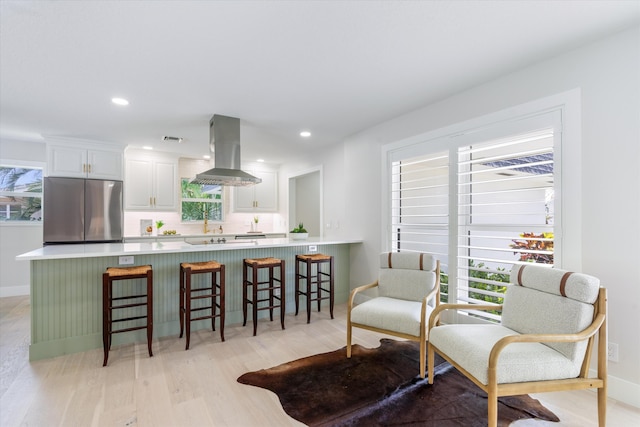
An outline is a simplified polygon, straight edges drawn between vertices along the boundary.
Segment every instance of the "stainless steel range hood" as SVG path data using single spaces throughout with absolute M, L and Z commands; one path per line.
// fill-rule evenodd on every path
M 240 139 L 240 120 L 236 118 L 218 115 L 214 115 L 210 121 L 210 148 L 214 153 L 214 168 L 196 175 L 191 183 L 210 185 L 237 186 L 247 186 L 257 184 L 262 182 L 262 180 L 241 170 Z

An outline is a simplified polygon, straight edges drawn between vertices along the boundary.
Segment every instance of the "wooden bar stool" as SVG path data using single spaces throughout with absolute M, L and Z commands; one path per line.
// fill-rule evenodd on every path
M 296 255 L 295 276 L 295 298 L 296 310 L 295 314 L 298 315 L 299 307 L 299 299 L 301 295 L 306 297 L 307 315 L 307 323 L 310 323 L 311 301 L 317 301 L 317 308 L 319 313 L 321 310 L 321 301 L 328 299 L 331 319 L 333 319 L 334 295 L 334 257 L 322 254 L 306 254 L 302 255 Z M 306 291 L 301 290 L 300 281 L 302 280 L 306 281 Z M 301 272 L 300 267 L 301 263 L 303 268 Z M 328 263 L 328 271 L 325 270 Z M 315 264 L 315 273 L 313 268 Z
M 149 356 L 152 357 L 153 312 L 153 272 L 151 264 L 146 266 L 122 267 L 108 267 L 103 275 L 103 341 L 104 355 L 103 366 L 107 365 L 109 351 L 111 346 L 111 339 L 113 334 L 143 329 L 147 329 L 147 343 Z M 122 296 L 114 297 L 113 288 L 114 281 L 146 278 L 146 293 L 142 294 L 128 295 L 123 291 Z M 146 306 L 146 313 L 143 315 L 139 315 L 115 319 L 113 317 L 113 310 L 128 309 L 142 306 Z M 144 325 L 129 327 L 117 330 L 113 330 L 114 323 L 139 320 L 144 318 L 146 321 Z M 134 301 L 128 303 L 125 301 Z M 118 302 L 126 302 L 123 304 Z
M 284 331 L 285 327 L 284 325 L 285 307 L 285 261 L 276 258 L 268 257 L 269 258 L 243 259 L 243 326 L 246 326 L 247 318 L 247 305 L 252 304 L 253 328 L 253 335 L 256 336 L 257 326 L 257 314 L 258 310 L 269 310 L 270 316 L 270 320 L 273 321 L 273 309 L 280 307 L 281 326 Z M 259 269 L 268 269 L 268 279 L 264 281 L 258 281 Z M 259 291 L 263 296 L 266 291 L 269 297 L 260 299 L 258 295 Z M 279 278 L 274 277 L 274 270 L 279 268 Z M 248 296 L 248 287 L 252 287 L 251 297 Z M 269 304 L 259 307 L 259 304 L 265 302 Z M 250 269 L 251 275 L 247 275 Z
M 220 331 L 221 341 L 224 341 L 225 307 L 225 265 L 213 260 L 212 261 L 189 263 L 180 263 L 180 338 L 182 338 L 186 323 L 186 345 L 185 350 L 189 350 L 190 340 L 190 328 L 191 322 L 206 319 L 211 319 L 212 329 L 215 332 L 215 326 L 216 318 L 220 318 Z M 210 287 L 192 288 L 192 274 L 205 274 L 211 273 Z M 194 308 L 191 302 L 203 299 L 210 299 L 210 304 Z M 209 314 L 197 317 L 192 317 L 192 312 L 202 311 L 203 310 L 210 310 Z

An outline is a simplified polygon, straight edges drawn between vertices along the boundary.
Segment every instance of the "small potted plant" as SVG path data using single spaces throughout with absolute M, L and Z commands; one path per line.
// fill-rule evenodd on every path
M 158 235 L 160 234 L 160 230 L 164 224 L 165 223 L 161 220 L 158 220 L 155 222 Z
M 300 222 L 297 227 L 292 230 L 291 229 L 290 235 L 293 240 L 305 240 L 309 235 L 302 222 Z

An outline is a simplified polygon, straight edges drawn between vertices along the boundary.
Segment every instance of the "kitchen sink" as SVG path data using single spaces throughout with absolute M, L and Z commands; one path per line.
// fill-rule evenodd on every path
M 212 244 L 216 243 L 209 240 L 185 240 L 185 244 L 186 243 L 193 245 L 204 245 Z

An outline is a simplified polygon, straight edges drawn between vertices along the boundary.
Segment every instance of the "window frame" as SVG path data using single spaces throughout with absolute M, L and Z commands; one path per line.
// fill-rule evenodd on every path
M 555 136 L 563 142 L 554 146 L 555 232 L 554 263 L 556 267 L 581 270 L 581 211 L 579 207 L 582 195 L 581 187 L 580 144 L 580 93 L 578 89 L 535 101 L 389 144 L 382 146 L 382 187 L 386 195 L 382 202 L 381 233 L 384 250 L 391 250 L 391 173 L 392 161 L 449 150 L 449 183 L 450 187 L 449 222 L 449 249 L 447 262 L 448 272 L 457 272 L 458 205 L 457 200 L 458 148 L 493 139 L 536 129 L 530 124 L 538 122 L 552 124 Z M 457 295 L 457 276 L 449 279 L 449 293 Z M 572 162 L 563 162 L 564 158 L 572 158 Z
M 186 177 L 180 177 L 180 220 L 182 224 L 200 224 L 204 223 L 204 216 L 202 219 L 190 221 L 183 219 L 183 203 L 207 203 L 213 205 L 219 205 L 220 217 L 219 219 L 215 218 L 207 220 L 213 223 L 223 223 L 225 215 L 224 202 L 225 197 L 224 187 L 220 186 L 220 199 L 210 198 L 184 198 L 182 192 L 182 187 L 183 181 L 191 181 L 192 178 Z
M 47 175 L 46 162 L 0 158 L 0 166 L 5 167 L 25 168 L 34 169 L 40 169 L 42 172 L 43 186 L 44 184 L 44 179 Z M 5 226 L 14 227 L 20 226 L 37 227 L 41 227 L 43 223 L 43 220 L 38 221 L 14 220 L 0 220 L 0 226 L 5 227 Z M 44 185 L 42 193 L 36 193 L 32 195 L 30 193 L 20 193 L 24 195 L 28 194 L 28 197 L 41 197 L 41 206 L 43 206 L 44 194 Z M 44 211 L 42 211 L 42 220 L 44 217 Z

